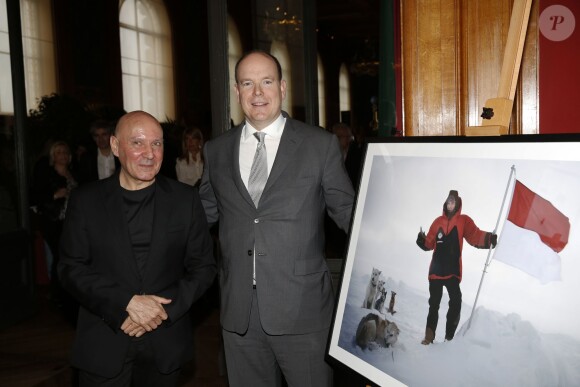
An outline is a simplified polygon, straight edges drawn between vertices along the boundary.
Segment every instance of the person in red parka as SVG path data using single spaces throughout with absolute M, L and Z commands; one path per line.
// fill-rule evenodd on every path
M 495 246 L 497 242 L 497 235 L 490 232 L 486 232 L 479 229 L 470 217 L 461 213 L 462 201 L 456 190 L 451 190 L 443 206 L 443 214 L 435 219 L 426 235 L 423 231 L 419 232 L 416 243 L 424 251 L 434 250 L 430 264 L 428 277 L 430 298 L 425 334 L 422 344 L 427 345 L 433 342 L 438 321 L 438 313 L 444 286 L 449 294 L 449 306 L 446 318 L 446 324 L 445 341 L 453 340 L 460 318 L 462 296 L 460 285 L 462 277 L 462 253 L 463 239 L 476 248 L 488 249 Z

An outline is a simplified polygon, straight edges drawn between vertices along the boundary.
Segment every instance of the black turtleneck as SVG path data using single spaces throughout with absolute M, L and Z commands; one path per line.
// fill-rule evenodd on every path
M 156 183 L 145 188 L 133 191 L 122 189 L 123 197 L 123 208 L 127 222 L 134 255 L 136 260 L 140 276 L 143 277 L 151 242 L 152 230 L 154 211 L 154 196 Z

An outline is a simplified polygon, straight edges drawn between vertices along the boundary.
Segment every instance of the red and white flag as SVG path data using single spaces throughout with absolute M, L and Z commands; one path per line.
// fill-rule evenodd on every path
M 547 200 L 536 194 L 520 182 L 516 180 L 509 213 L 501 233 L 493 258 L 515 267 L 537 278 L 543 283 L 561 280 L 561 262 L 559 254 L 567 244 L 570 230 L 570 224 L 569 219 Z

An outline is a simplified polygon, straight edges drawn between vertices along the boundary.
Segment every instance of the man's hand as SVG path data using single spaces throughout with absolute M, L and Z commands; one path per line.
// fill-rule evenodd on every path
M 129 317 L 128 316 L 121 326 L 121 328 L 125 334 L 130 335 L 128 336 L 140 337 L 147 332 L 144 328 L 136 323 Z
M 497 234 L 491 234 L 490 239 L 490 243 L 492 248 L 495 248 L 497 244 Z
M 430 250 L 426 248 L 425 243 L 426 239 L 426 235 L 422 229 L 421 227 L 417 237 L 416 243 L 422 250 L 426 251 Z
M 164 309 L 163 305 L 171 303 L 172 300 L 153 295 L 134 295 L 127 306 L 126 310 L 128 313 L 131 320 L 142 327 L 148 332 L 157 328 L 162 322 L 168 318 L 168 316 Z

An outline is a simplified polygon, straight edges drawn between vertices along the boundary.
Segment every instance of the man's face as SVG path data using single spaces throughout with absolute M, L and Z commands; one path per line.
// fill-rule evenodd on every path
M 278 79 L 278 73 L 276 64 L 271 58 L 259 53 L 254 53 L 249 55 L 238 65 L 236 89 L 237 98 L 244 112 L 247 121 L 259 131 L 273 122 L 279 115 L 281 111 L 281 105 L 286 93 L 286 81 Z
M 453 197 L 449 197 L 446 202 L 446 207 L 448 212 L 450 213 L 454 211 L 456 204 L 455 198 Z
M 121 166 L 121 186 L 129 190 L 135 190 L 147 187 L 153 183 L 157 174 L 160 169 L 163 157 L 163 132 L 158 122 L 152 117 L 142 112 L 134 112 L 122 117 L 115 136 L 111 136 L 111 147 L 114 153 L 119 159 Z
M 93 136 L 93 138 L 95 142 L 97 147 L 102 150 L 108 149 L 110 146 L 110 133 L 104 128 L 98 128 L 94 131 Z

